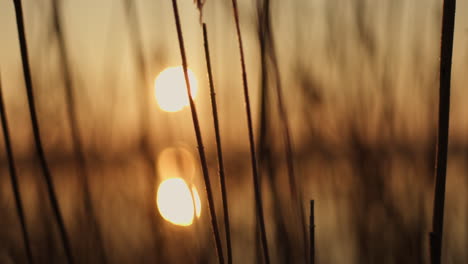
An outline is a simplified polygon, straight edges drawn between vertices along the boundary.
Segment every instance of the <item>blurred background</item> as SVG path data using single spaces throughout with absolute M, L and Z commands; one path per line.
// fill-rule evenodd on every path
M 255 1 L 239 0 L 239 8 L 246 60 L 270 254 L 274 263 L 304 263 L 305 246 L 299 216 L 293 212 L 293 201 L 288 185 L 286 154 L 275 89 L 281 85 L 293 142 L 293 160 L 305 217 L 309 215 L 308 200 L 315 199 L 317 263 L 429 263 L 428 233 L 431 229 L 433 196 L 442 0 L 341 1 L 337 0 Z M 181 61 L 171 1 L 153 0 L 61 0 L 39 1 L 23 0 L 25 25 L 40 128 L 47 159 L 77 263 L 151 263 L 216 263 L 216 256 L 194 131 L 180 67 L 162 79 L 165 69 L 181 66 Z M 255 217 L 253 189 L 239 53 L 231 2 L 207 0 L 203 9 L 203 21 L 207 23 L 225 161 L 234 263 L 262 263 Z M 12 1 L 0 0 L 0 71 L 15 158 L 34 257 L 38 263 L 64 263 L 64 255 L 34 146 Z M 467 105 L 468 33 L 468 0 L 458 0 L 454 43 L 450 131 L 443 258 L 444 263 L 468 263 L 468 109 Z M 215 197 L 217 214 L 224 244 L 223 218 L 209 90 L 199 11 L 193 1 L 178 0 L 191 77 L 198 90 L 192 96 L 196 101 Z M 3 139 L 0 144 L 0 263 L 26 263 L 5 153 Z M 159 200 L 158 189 L 164 180 L 180 177 L 185 182 Z M 184 219 L 177 225 L 161 212 L 164 202 L 172 211 L 174 201 L 178 202 L 176 215 Z M 200 193 L 201 209 L 195 208 L 198 195 L 195 190 Z M 75 111 L 71 119 L 68 111 L 71 101 Z M 174 97 L 164 89 L 179 89 Z

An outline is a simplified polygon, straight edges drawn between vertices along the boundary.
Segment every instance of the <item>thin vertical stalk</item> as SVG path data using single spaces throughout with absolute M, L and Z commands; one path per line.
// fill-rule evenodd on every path
M 258 135 L 257 135 L 259 171 L 260 179 L 263 172 L 268 176 L 264 178 L 272 191 L 272 203 L 281 205 L 279 195 L 281 187 L 274 183 L 277 176 L 276 170 L 273 160 L 272 146 L 274 142 L 272 138 L 272 134 L 268 128 L 271 118 L 269 118 L 271 110 L 269 96 L 270 90 L 268 86 L 269 75 L 268 62 L 268 55 L 271 55 L 271 41 L 266 40 L 269 38 L 267 21 L 266 7 L 267 3 L 265 1 L 257 0 L 258 32 L 258 37 L 260 50 L 261 72 L 260 88 L 259 117 L 260 122 Z M 281 206 L 277 206 L 274 210 L 274 217 L 276 222 L 275 226 L 276 238 L 276 242 L 282 245 L 279 249 L 278 253 L 280 257 L 280 262 L 285 263 L 290 262 L 293 258 L 292 245 L 286 227 L 285 219 L 290 217 L 281 213 L 284 211 Z M 259 224 L 255 227 L 259 230 Z
M 271 29 L 270 12 L 270 0 L 264 0 L 264 8 L 263 12 L 264 18 L 264 34 L 270 45 L 270 55 L 276 81 L 275 89 L 282 132 L 286 151 L 285 154 L 290 191 L 293 200 L 294 206 L 299 216 L 303 238 L 305 258 L 307 262 L 307 243 L 308 241 L 306 233 L 306 223 L 302 199 L 302 191 L 298 189 L 298 186 L 295 172 L 293 158 L 294 153 L 293 150 L 293 143 L 287 116 L 287 110 L 285 106 L 281 79 L 275 45 L 273 33 Z
M 294 153 L 293 148 L 292 138 L 289 125 L 288 123 L 287 112 L 285 108 L 283 100 L 281 80 L 279 76 L 279 71 L 278 66 L 276 62 L 274 62 L 274 68 L 277 78 L 276 92 L 278 105 L 278 109 L 280 117 L 283 133 L 283 138 L 286 150 L 285 155 L 286 160 L 288 177 L 290 190 L 293 201 L 298 214 L 299 214 L 299 218 L 303 235 L 303 241 L 306 247 L 307 242 L 306 229 L 306 223 L 302 199 L 302 191 L 298 187 L 294 166 L 293 157 Z M 305 258 L 307 259 L 307 254 Z
M 23 239 L 27 260 L 30 264 L 34 263 L 32 253 L 25 215 L 17 176 L 16 171 L 14 160 L 14 156 L 13 152 L 9 133 L 8 122 L 5 109 L 3 95 L 1 80 L 1 75 L 0 77 L 0 112 L 2 128 L 4 137 L 5 147 L 7 154 L 8 163 L 11 180 L 12 187 L 17 211 L 20 222 Z
M 436 163 L 435 169 L 436 173 L 433 214 L 433 229 L 430 235 L 430 252 L 432 264 L 441 264 L 443 232 L 444 212 L 446 181 L 446 174 L 448 147 L 449 125 L 450 103 L 451 75 L 453 45 L 454 27 L 456 0 L 445 0 L 443 4 L 441 47 L 440 70 L 439 104 L 438 138 L 437 142 Z
M 248 86 L 243 45 L 238 12 L 237 0 L 232 0 L 233 9 L 233 13 L 235 21 L 237 35 L 240 54 L 242 74 L 243 87 L 246 110 L 248 129 L 251 159 L 252 170 L 254 186 L 255 201 L 256 201 L 257 216 L 259 221 L 260 229 L 260 233 L 262 244 L 265 261 L 266 264 L 270 264 L 270 260 L 268 250 L 268 245 L 263 210 L 261 189 L 259 177 L 258 172 L 253 131 L 253 126 Z
M 310 245 L 309 243 L 310 249 L 310 262 L 311 264 L 315 264 L 315 225 L 314 206 L 314 200 L 311 200 L 310 203 L 310 221 L 309 225 L 310 231 L 309 230 L 310 238 Z
M 264 61 L 265 57 L 261 51 L 261 63 L 262 67 L 261 72 L 260 105 L 259 120 L 260 122 L 259 127 L 257 145 L 258 155 L 259 177 L 265 178 L 273 191 L 274 185 L 274 171 L 270 169 L 272 167 L 270 150 L 267 146 L 267 141 L 269 141 L 269 136 L 267 140 L 267 119 L 268 111 L 267 106 L 268 96 L 268 92 L 266 88 L 266 69 Z M 255 233 L 255 249 L 257 263 L 263 263 L 262 241 L 261 238 L 260 224 L 258 220 L 257 206 L 254 209 L 254 215 L 256 216 Z M 282 209 L 278 206 L 275 210 L 276 228 L 276 234 L 277 232 L 276 242 L 282 234 L 278 229 L 281 223 L 278 225 L 278 221 L 282 221 L 282 216 L 280 212 L 277 212 Z M 275 202 L 278 201 L 276 192 L 272 191 L 272 197 Z M 262 173 L 267 174 L 267 177 L 263 177 Z M 283 257 L 289 254 L 279 254 Z M 280 250 L 285 250 L 283 246 Z
M 124 0 L 123 2 L 126 16 L 126 20 L 128 24 L 131 43 L 134 53 L 137 70 L 140 80 L 137 91 L 137 101 L 139 106 L 139 113 L 140 117 L 139 122 L 139 126 L 140 136 L 137 144 L 144 160 L 145 165 L 148 170 L 148 178 L 147 178 L 149 189 L 147 193 L 147 201 L 152 201 L 155 196 L 155 191 L 157 171 L 154 165 L 154 155 L 150 140 L 151 131 L 150 118 L 150 106 L 148 85 L 147 66 L 144 55 L 142 35 L 138 21 L 138 17 L 137 2 L 133 0 Z M 166 261 L 165 258 L 164 252 L 158 244 L 164 243 L 164 239 L 162 235 L 159 234 L 158 227 L 160 219 L 154 213 L 154 207 L 148 207 L 148 213 L 151 223 L 151 227 L 154 240 L 154 249 L 157 259 L 163 262 Z
M 148 80 L 146 70 L 146 63 L 143 52 L 143 46 L 140 28 L 138 22 L 138 18 L 136 2 L 132 0 L 124 0 L 127 21 L 129 25 L 129 29 L 131 43 L 134 47 L 137 70 L 139 76 L 143 82 L 143 88 L 138 90 L 138 97 L 140 108 L 140 114 L 141 116 L 139 124 L 141 133 L 142 133 L 140 141 L 139 140 L 140 148 L 144 151 L 146 155 L 152 156 L 149 148 L 149 120 L 149 109 L 148 92 L 146 83 Z M 149 160 L 154 160 L 151 156 Z
M 219 126 L 219 122 L 215 89 L 214 86 L 213 76 L 211 64 L 211 60 L 209 48 L 208 35 L 207 30 L 206 23 L 202 23 L 204 43 L 205 55 L 209 80 L 212 110 L 216 142 L 218 161 L 218 165 L 220 181 L 224 216 L 225 231 L 226 235 L 227 256 L 227 260 L 228 264 L 232 264 L 232 251 L 230 230 L 229 213 L 228 200 L 227 196 L 226 179 L 224 169 L 224 164 L 223 159 L 221 138 Z
M 65 253 L 67 261 L 70 264 L 74 263 L 68 236 L 60 209 L 56 195 L 51 175 L 47 163 L 42 145 L 34 98 L 34 94 L 32 81 L 29 62 L 27 46 L 24 25 L 23 14 L 21 0 L 13 0 L 16 16 L 17 27 L 23 68 L 24 74 L 24 78 L 27 94 L 28 103 L 31 120 L 35 146 L 42 170 L 49 198 L 54 216 L 58 226 L 60 236 Z
M 215 209 L 214 199 L 212 191 L 206 158 L 204 150 L 202 137 L 197 113 L 195 104 L 193 99 L 191 96 L 191 89 L 188 75 L 187 66 L 188 68 L 187 62 L 184 43 L 181 26 L 177 3 L 177 0 L 172 0 L 174 14 L 178 38 L 184 73 L 185 83 L 186 81 L 187 95 L 189 100 L 192 117 L 196 138 L 198 145 L 198 149 L 207 194 L 208 204 L 209 209 L 211 218 L 212 227 L 215 241 L 219 263 L 222 264 L 224 263 L 224 258 L 220 236 L 217 224 L 217 219 Z
M 66 111 L 70 126 L 72 142 L 72 149 L 74 149 L 77 158 L 79 174 L 83 182 L 84 202 L 85 210 L 89 215 L 92 227 L 91 231 L 96 238 L 100 253 L 100 262 L 104 264 L 107 263 L 107 260 L 103 243 L 102 235 L 99 229 L 95 209 L 92 201 L 89 183 L 89 174 L 86 160 L 82 145 L 81 137 L 79 129 L 78 122 L 76 102 L 74 94 L 74 88 L 70 69 L 70 65 L 64 35 L 62 28 L 59 14 L 59 10 L 61 2 L 60 0 L 54 0 L 52 5 L 53 13 L 53 24 L 58 43 L 58 47 L 63 73 L 65 87 Z

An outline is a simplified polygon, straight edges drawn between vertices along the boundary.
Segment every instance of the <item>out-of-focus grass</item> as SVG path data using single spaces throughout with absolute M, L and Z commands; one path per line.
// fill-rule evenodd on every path
M 294 163 L 304 191 L 303 198 L 316 200 L 316 243 L 318 263 L 384 263 L 427 262 L 433 190 L 433 174 L 440 23 L 439 1 L 385 1 L 378 5 L 371 1 L 272 1 L 272 27 L 275 32 L 280 69 L 295 147 Z M 64 32 L 70 46 L 71 69 L 77 92 L 78 122 L 82 128 L 83 148 L 90 166 L 90 186 L 110 263 L 149 263 L 157 260 L 155 248 L 159 248 L 170 263 L 215 261 L 206 206 L 196 227 L 179 228 L 162 221 L 157 229 L 162 235 L 164 244 L 155 245 L 147 212 L 151 210 L 159 217 L 154 200 L 147 200 L 148 177 L 154 177 L 156 184 L 161 175 L 148 175 L 138 147 L 139 137 L 139 106 L 135 87 L 140 83 L 126 26 L 123 6 L 116 2 L 69 1 L 64 8 Z M 236 262 L 253 263 L 255 258 L 254 213 L 254 198 L 249 174 L 248 149 L 240 88 L 237 45 L 230 15 L 230 5 L 217 1 L 207 1 L 203 16 L 212 27 L 211 47 L 217 92 L 230 201 L 233 248 Z M 76 255 L 85 254 L 76 217 L 84 210 L 80 206 L 78 184 L 68 127 L 65 121 L 63 88 L 58 74 L 60 66 L 55 42 L 48 38 L 50 11 L 47 2 L 41 6 L 25 1 L 33 77 L 37 90 L 38 115 L 47 155 Z M 39 262 L 60 263 L 63 258 L 35 159 L 31 154 L 31 137 L 21 80 L 15 36 L 11 28 L 12 9 L 2 1 L 0 8 L 0 27 L 5 40 L 0 52 L 6 103 L 9 114 L 20 182 L 32 236 L 34 253 Z M 468 205 L 466 201 L 468 190 L 466 161 L 468 157 L 466 91 L 466 18 L 458 15 L 455 36 L 453 86 L 444 244 L 444 258 L 449 263 L 466 263 Z M 150 78 L 166 67 L 180 63 L 169 4 L 162 1 L 138 2 L 144 53 Z M 281 248 L 295 248 L 294 241 L 302 241 L 293 230 L 299 219 L 284 217 L 288 240 L 279 240 L 277 210 L 289 217 L 291 201 L 287 191 L 287 173 L 282 144 L 270 144 L 276 169 L 273 188 L 263 177 L 263 192 L 267 232 L 273 259 L 280 259 Z M 149 101 L 151 149 L 155 159 L 163 149 L 183 142 L 195 156 L 196 152 L 188 110 L 171 114 L 158 110 L 156 103 Z M 0 262 L 24 262 L 21 239 L 6 169 L 6 160 L 2 150 L 0 186 Z M 255 124 L 258 124 L 260 65 L 256 26 L 256 6 L 248 1 L 239 1 Z M 192 3 L 180 4 L 190 65 L 199 79 L 200 87 L 199 95 L 207 95 L 208 83 L 197 11 Z M 197 101 L 214 189 L 219 191 L 209 97 L 200 96 Z M 269 136 L 280 139 L 278 111 L 273 108 L 270 117 Z M 293 263 L 302 260 L 300 251 L 292 251 Z M 459 10 L 466 10 L 467 1 L 459 1 Z M 274 203 L 272 190 L 281 202 Z M 194 180 L 201 186 L 201 173 Z M 270 99 L 269 107 L 277 104 Z

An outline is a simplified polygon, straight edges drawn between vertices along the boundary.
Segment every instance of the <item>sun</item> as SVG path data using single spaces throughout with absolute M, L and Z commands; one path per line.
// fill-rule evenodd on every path
M 181 110 L 185 107 L 189 105 L 189 100 L 188 100 L 186 84 L 184 76 L 183 67 L 181 66 L 167 68 L 158 74 L 155 80 L 155 94 L 156 100 L 159 106 L 163 111 L 170 112 L 176 112 Z M 191 97 L 195 99 L 197 92 L 197 81 L 194 73 L 189 69 L 187 69 L 188 73 L 189 81 L 191 89 Z
M 184 226 L 190 226 L 193 222 L 195 216 L 200 217 L 201 211 L 201 201 L 198 192 L 194 186 L 190 189 L 186 182 L 181 178 L 171 178 L 162 182 L 158 187 L 156 201 L 159 212 L 164 219 L 175 225 Z

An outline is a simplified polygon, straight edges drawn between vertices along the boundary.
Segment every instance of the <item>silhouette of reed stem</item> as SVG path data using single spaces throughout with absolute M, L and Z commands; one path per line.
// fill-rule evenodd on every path
M 177 0 L 172 0 L 174 14 L 179 44 L 183 67 L 187 91 L 187 96 L 188 96 L 196 138 L 198 145 L 198 149 L 207 195 L 208 203 L 211 219 L 212 226 L 218 258 L 219 263 L 222 264 L 224 263 L 224 258 L 220 236 L 217 224 L 217 219 L 215 209 L 214 199 L 211 186 L 206 158 L 204 150 L 202 137 L 195 104 L 193 99 L 191 96 L 191 89 L 188 75 L 187 66 L 188 68 L 187 62 L 184 43 L 181 26 L 177 3 Z
M 65 253 L 67 261 L 70 264 L 74 263 L 68 236 L 58 202 L 55 191 L 51 175 L 47 163 L 42 145 L 34 98 L 34 93 L 30 69 L 28 53 L 25 33 L 22 7 L 21 0 L 13 0 L 15 9 L 17 26 L 22 63 L 25 83 L 27 94 L 28 103 L 31 120 L 35 146 L 42 170 L 46 186 L 54 217 L 57 223 L 61 240 Z
M 148 81 L 146 68 L 147 68 L 143 50 L 143 44 L 140 27 L 138 21 L 137 2 L 132 0 L 124 0 L 124 7 L 126 12 L 126 18 L 129 28 L 130 40 L 133 48 L 137 70 L 140 80 L 137 86 L 137 99 L 140 110 L 139 130 L 141 134 L 138 142 L 138 146 L 148 170 L 148 177 L 147 179 L 149 188 L 146 200 L 151 201 L 155 198 L 155 188 L 156 184 L 155 180 L 157 175 L 156 167 L 154 165 L 154 155 L 151 147 L 150 136 L 150 106 L 147 82 Z M 159 225 L 161 219 L 154 213 L 154 209 L 152 206 L 148 208 L 148 213 L 154 240 L 154 248 L 155 254 L 159 261 L 165 262 L 164 249 L 157 244 L 164 243 L 164 238 L 159 232 L 158 224 Z
M 66 108 L 66 112 L 70 125 L 72 144 L 72 149 L 74 149 L 78 164 L 77 168 L 83 184 L 84 202 L 85 210 L 89 215 L 92 227 L 91 231 L 96 238 L 100 253 L 100 262 L 104 264 L 107 263 L 107 260 L 104 248 L 102 236 L 101 232 L 100 232 L 94 206 L 92 202 L 91 194 L 89 184 L 89 173 L 87 168 L 87 164 L 82 144 L 80 132 L 78 124 L 76 101 L 74 94 L 74 89 L 67 50 L 63 31 L 59 13 L 61 1 L 57 0 L 54 0 L 52 4 L 52 11 L 53 25 L 58 43 L 58 47 L 63 73 L 65 90 Z
M 1 81 L 1 75 L 0 77 L 0 111 L 1 121 L 4 139 L 6 152 L 7 154 L 8 164 L 15 203 L 18 215 L 20 222 L 23 239 L 27 260 L 30 264 L 34 263 L 32 253 L 25 215 L 21 196 L 19 184 L 16 172 L 16 169 L 14 161 L 14 156 L 11 144 L 8 125 L 8 120 L 6 114 L 3 96 L 3 93 Z
M 432 232 L 430 234 L 430 258 L 432 264 L 441 264 L 443 230 L 444 212 L 447 162 L 449 127 L 450 103 L 451 73 L 453 45 L 454 28 L 456 0 L 444 0 L 443 7 L 440 64 L 439 109 L 438 132 L 435 171 L 436 173 L 434 199 Z
M 139 26 L 136 2 L 132 0 L 125 0 L 124 3 L 127 21 L 129 26 L 130 39 L 135 52 L 137 72 L 143 83 L 142 89 L 138 89 L 138 97 L 140 108 L 140 112 L 141 118 L 139 123 L 141 135 L 141 138 L 139 142 L 140 146 L 145 153 L 143 154 L 151 156 L 149 159 L 153 160 L 149 147 L 149 124 L 148 120 L 149 116 L 149 109 L 148 92 L 146 83 L 148 80 L 146 70 L 146 64 L 143 52 L 143 48 L 141 32 Z M 152 164 L 151 167 L 155 167 Z
M 254 140 L 252 118 L 248 87 L 247 76 L 243 46 L 242 37 L 240 27 L 239 16 L 238 11 L 237 0 L 232 0 L 233 10 L 233 15 L 235 20 L 236 30 L 237 35 L 240 54 L 241 65 L 243 86 L 244 95 L 247 119 L 248 131 L 250 148 L 252 171 L 253 176 L 254 190 L 256 206 L 257 216 L 259 221 L 260 229 L 260 233 L 262 244 L 263 252 L 266 264 L 270 264 L 270 260 L 268 250 L 268 245 L 264 217 L 262 201 L 262 196 L 260 186 L 260 181 L 258 173 L 257 163 L 255 149 L 255 144 Z
M 307 242 L 308 244 L 306 223 L 302 199 L 302 193 L 298 188 L 294 165 L 294 160 L 293 143 L 287 116 L 288 116 L 284 101 L 281 78 L 276 54 L 276 50 L 273 33 L 271 28 L 270 11 L 270 0 L 264 0 L 263 3 L 263 22 L 263 30 L 260 34 L 263 43 L 262 47 L 269 51 L 271 61 L 275 78 L 276 78 L 275 92 L 277 101 L 281 127 L 286 151 L 285 154 L 290 191 L 296 212 L 298 215 L 300 221 L 304 247 L 305 261 L 307 261 Z M 264 45 L 268 42 L 268 46 Z
M 222 198 L 224 216 L 224 220 L 226 236 L 227 256 L 227 260 L 228 264 L 232 264 L 232 251 L 230 230 L 229 213 L 228 200 L 227 196 L 226 179 L 224 169 L 224 164 L 223 159 L 221 138 L 219 126 L 219 122 L 215 89 L 214 84 L 211 63 L 211 59 L 210 55 L 209 46 L 208 36 L 206 23 L 202 23 L 204 43 L 205 55 L 209 80 L 212 110 L 214 126 L 216 141 L 218 164 Z
M 311 200 L 310 203 L 310 221 L 309 225 L 310 231 L 309 230 L 310 238 L 310 245 L 309 243 L 310 249 L 310 262 L 311 264 L 315 264 L 315 227 L 314 200 Z

